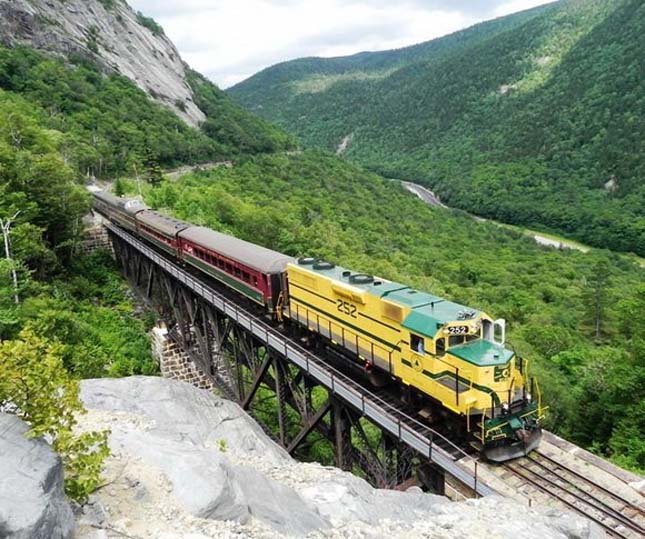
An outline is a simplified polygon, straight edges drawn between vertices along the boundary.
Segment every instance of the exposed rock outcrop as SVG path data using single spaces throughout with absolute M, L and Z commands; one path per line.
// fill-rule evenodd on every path
M 24 422 L 14 416 L 0 413 L 0 539 L 67 539 L 71 537 L 74 529 L 74 519 L 72 510 L 63 490 L 63 469 L 61 460 L 43 439 L 29 439 L 25 437 L 28 427 Z
M 374 489 L 361 479 L 338 469 L 297 462 L 266 436 L 256 423 L 236 405 L 184 383 L 160 378 L 133 377 L 119 380 L 89 380 L 82 383 L 81 397 L 90 412 L 80 418 L 82 428 L 89 430 L 111 428 L 110 444 L 114 455 L 106 462 L 106 487 L 95 493 L 79 518 L 79 537 L 88 538 L 103 530 L 110 534 L 161 539 L 232 537 L 259 538 L 297 537 L 328 538 L 480 537 L 553 539 L 601 537 L 589 522 L 551 509 L 539 511 L 497 497 L 458 503 L 414 489 L 401 492 Z
M 169 107 L 189 124 L 195 126 L 205 119 L 205 115 L 193 101 L 193 94 L 185 79 L 185 66 L 175 46 L 162 32 L 154 31 L 140 23 L 137 16 L 124 0 L 99 1 L 93 0 L 0 0 L 0 42 L 10 46 L 23 45 L 65 55 L 77 54 L 93 60 L 107 72 L 119 73 L 130 79 L 157 101 Z

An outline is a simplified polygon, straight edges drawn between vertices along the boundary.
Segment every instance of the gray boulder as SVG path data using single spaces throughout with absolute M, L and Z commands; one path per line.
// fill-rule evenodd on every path
M 236 456 L 243 460 L 255 455 L 268 465 L 291 462 L 289 455 L 267 437 L 258 425 L 237 405 L 185 383 L 154 377 L 133 377 L 119 380 L 99 379 L 82 381 L 81 398 L 87 408 L 140 415 L 149 421 L 145 430 L 126 422 L 117 422 L 111 425 L 110 446 L 112 451 L 138 458 L 162 472 L 172 485 L 172 492 L 186 510 L 196 517 L 245 523 L 252 517 L 282 533 L 299 535 L 328 526 L 327 522 L 291 488 L 267 478 L 254 469 L 231 462 Z
M 418 491 L 402 492 L 390 490 L 376 489 L 360 478 L 347 473 L 339 473 L 332 476 L 328 479 L 299 489 L 299 494 L 311 505 L 317 508 L 321 515 L 336 523 L 358 521 L 373 523 L 385 519 L 393 520 L 401 522 L 413 522 L 418 519 L 426 517 L 428 513 L 433 511 L 436 505 L 452 504 L 447 498 Z
M 275 539 L 289 536 L 310 539 L 408 539 L 412 537 L 496 537 L 500 539 L 597 539 L 599 530 L 587 521 L 559 511 L 528 508 L 512 500 L 495 497 L 455 502 L 414 489 L 404 492 L 376 489 L 360 478 L 338 469 L 313 463 L 298 463 L 271 440 L 239 406 L 182 382 L 158 378 L 135 377 L 126 379 L 82 381 L 81 397 L 90 413 L 80 419 L 89 430 L 111 428 L 110 444 L 113 455 L 108 461 L 112 484 L 97 492 L 83 518 L 95 524 L 91 528 L 79 520 L 79 530 L 86 527 L 88 536 L 98 528 L 115 528 L 128 535 L 170 539 L 221 537 L 244 537 L 250 539 Z
M 10 539 L 66 539 L 72 537 L 75 525 L 71 507 L 64 494 L 63 483 L 63 467 L 60 457 L 54 453 L 48 444 L 42 439 L 29 439 L 24 436 L 29 428 L 24 422 L 14 416 L 0 413 L 0 537 Z
M 156 377 L 135 376 L 121 379 L 100 379 L 84 380 L 81 385 L 81 399 L 87 408 L 115 412 L 125 412 L 144 416 L 154 422 L 154 428 L 149 431 L 164 439 L 196 445 L 217 445 L 222 439 L 226 441 L 227 453 L 245 458 L 257 456 L 275 463 L 288 462 L 292 460 L 286 451 L 269 439 L 259 425 L 236 404 L 182 382 Z

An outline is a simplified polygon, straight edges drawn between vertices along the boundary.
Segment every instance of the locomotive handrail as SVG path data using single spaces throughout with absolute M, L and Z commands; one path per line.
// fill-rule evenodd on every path
M 256 316 L 245 311 L 238 305 L 197 280 L 193 276 L 153 250 L 124 230 L 108 221 L 104 224 L 110 231 L 131 245 L 161 268 L 197 293 L 209 303 L 260 339 L 268 346 L 305 371 L 310 376 L 329 389 L 336 395 L 376 423 L 399 440 L 434 462 L 444 470 L 470 488 L 478 495 L 489 495 L 497 493 L 491 488 L 477 480 L 477 461 L 463 451 L 442 435 L 399 410 L 370 391 L 356 384 L 353 380 L 335 369 L 322 360 L 318 360 L 313 354 L 262 321 Z M 455 457 L 436 444 L 436 439 L 447 445 L 460 457 Z M 458 462 L 462 460 L 474 461 L 474 474 Z
M 369 359 L 372 365 L 377 363 L 377 361 L 387 361 L 389 374 L 393 373 L 392 362 L 393 347 L 385 347 L 374 342 L 373 340 L 364 338 L 356 332 L 349 330 L 341 323 L 332 322 L 330 318 L 322 317 L 327 322 L 327 326 L 323 326 L 328 332 L 328 338 L 334 342 L 334 338 L 335 334 L 340 336 L 340 344 L 346 349 L 348 342 L 356 347 L 356 354 L 362 359 Z M 295 303 L 295 309 L 296 319 L 300 322 L 303 311 L 308 328 L 311 320 L 310 315 L 310 310 L 306 307 L 301 307 L 300 303 Z M 369 352 L 369 358 L 366 358 L 360 355 L 361 341 L 368 344 L 369 349 L 362 347 Z M 317 313 L 312 313 L 314 314 L 319 335 L 321 326 L 320 322 L 321 316 Z M 287 307 L 289 313 L 288 317 L 293 318 L 291 306 L 290 302 Z M 334 332 L 333 327 L 338 327 L 338 332 Z M 375 354 L 375 350 L 380 350 L 380 354 Z

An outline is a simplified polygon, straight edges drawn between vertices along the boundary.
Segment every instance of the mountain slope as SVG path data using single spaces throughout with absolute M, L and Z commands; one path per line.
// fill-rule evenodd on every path
M 229 92 L 249 108 L 279 123 L 307 143 L 334 150 L 346 139 L 345 157 L 389 176 L 414 180 L 432 186 L 448 204 L 488 217 L 527 226 L 563 231 L 593 245 L 645 254 L 645 187 L 642 180 L 645 169 L 645 81 L 641 52 L 644 48 L 645 6 L 637 0 L 570 0 L 481 25 L 466 31 L 420 46 L 416 53 L 389 52 L 402 59 L 400 66 L 374 70 L 364 61 L 369 55 L 341 59 L 296 61 L 269 69 L 236 86 Z M 268 84 L 264 95 L 257 90 L 260 84 Z M 332 71 L 341 64 L 345 71 Z
M 146 167 L 164 166 L 232 158 L 242 154 L 281 150 L 292 146 L 290 137 L 237 105 L 220 89 L 185 66 L 173 45 L 154 22 L 134 13 L 123 0 L 67 0 L 63 3 L 40 0 L 0 1 L 0 89 L 7 100 L 16 95 L 27 101 L 40 125 L 63 133 L 66 158 L 82 172 L 91 176 L 113 176 L 125 173 L 134 174 Z

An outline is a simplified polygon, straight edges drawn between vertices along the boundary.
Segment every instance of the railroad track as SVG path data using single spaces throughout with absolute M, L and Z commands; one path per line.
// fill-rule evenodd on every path
M 504 467 L 526 483 L 556 499 L 570 509 L 593 521 L 611 536 L 626 539 L 633 539 L 645 537 L 645 513 L 642 506 L 636 504 L 565 465 L 538 451 L 534 451 L 528 457 L 505 463 Z

